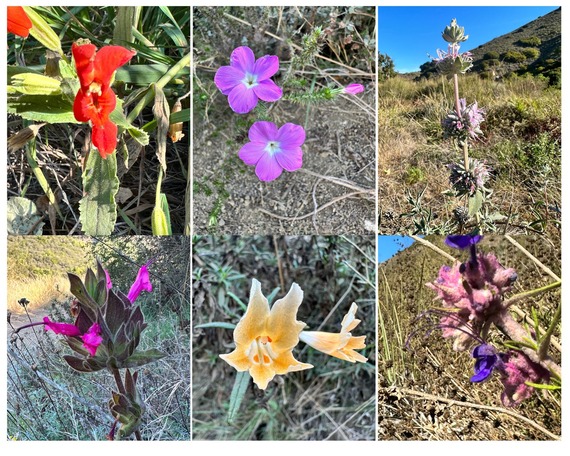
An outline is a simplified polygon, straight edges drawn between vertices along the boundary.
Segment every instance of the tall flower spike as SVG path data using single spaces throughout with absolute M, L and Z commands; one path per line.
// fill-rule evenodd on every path
M 128 62 L 137 52 L 118 46 L 105 46 L 98 51 L 95 45 L 81 41 L 72 44 L 72 52 L 80 84 L 80 88 L 75 97 L 73 108 L 75 119 L 81 122 L 90 122 L 92 126 L 92 138 L 93 144 L 99 151 L 101 157 L 105 158 L 116 150 L 118 128 L 109 118 L 116 105 L 116 95 L 110 87 L 114 73 L 121 66 Z
M 292 351 L 299 341 L 299 334 L 306 324 L 296 320 L 296 315 L 303 298 L 303 293 L 300 287 L 294 283 L 285 297 L 275 302 L 270 311 L 268 302 L 261 291 L 261 283 L 253 278 L 247 311 L 236 326 L 233 336 L 236 347 L 234 351 L 228 354 L 223 354 L 219 356 L 239 372 L 248 371 L 259 388 L 264 390 L 275 375 L 282 375 L 292 372 L 312 368 L 311 364 L 302 363 L 294 358 Z
M 342 321 L 340 333 L 331 333 L 316 331 L 302 331 L 299 337 L 300 340 L 318 350 L 329 355 L 352 363 L 359 362 L 366 362 L 367 358 L 354 350 L 365 348 L 365 340 L 366 336 L 352 336 L 351 331 L 358 326 L 361 320 L 355 318 L 358 307 L 354 302 Z

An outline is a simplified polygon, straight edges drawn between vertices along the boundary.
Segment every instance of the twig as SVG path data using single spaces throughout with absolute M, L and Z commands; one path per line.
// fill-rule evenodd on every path
M 557 281 L 561 281 L 561 278 L 554 274 L 551 270 L 528 251 L 523 247 L 509 235 L 505 235 L 505 238 L 510 242 L 534 262 L 538 266 L 545 272 Z
M 353 197 L 360 194 L 365 193 L 369 193 L 368 191 L 364 192 L 357 191 L 335 198 L 327 203 L 324 204 L 314 211 L 303 215 L 294 217 L 282 216 L 273 213 L 262 208 L 259 208 L 258 211 L 275 218 L 286 221 L 296 221 L 304 219 L 313 216 L 317 212 L 321 211 L 330 206 L 344 199 Z
M 406 388 L 395 387 L 395 390 L 399 393 L 418 397 L 420 400 L 425 399 L 434 401 L 447 403 L 448 405 L 465 407 L 483 410 L 487 410 L 505 414 L 518 420 L 522 421 L 527 424 L 545 434 L 553 440 L 560 440 L 560 436 L 558 436 L 549 431 L 535 421 L 517 413 L 512 410 L 500 407 L 483 405 L 471 402 L 465 402 L 434 395 Z
M 454 262 L 459 262 L 459 260 L 458 260 L 451 255 L 441 249 L 430 242 L 418 236 L 414 235 L 409 236 L 417 242 L 423 245 L 428 247 L 441 255 Z

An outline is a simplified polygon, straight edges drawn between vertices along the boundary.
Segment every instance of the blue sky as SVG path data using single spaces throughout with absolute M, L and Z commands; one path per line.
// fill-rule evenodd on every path
M 439 6 L 423 7 L 413 6 L 379 6 L 378 11 L 378 52 L 391 56 L 397 72 L 419 71 L 419 66 L 429 60 L 428 54 L 435 57 L 437 48 L 446 49 L 448 44 L 440 37 L 443 30 L 455 17 L 460 26 L 464 27 L 469 39 L 461 45 L 461 51 L 467 51 L 515 29 L 558 8 L 557 6 L 464 6 L 455 7 Z
M 415 242 L 412 238 L 405 236 L 378 236 L 378 263 L 381 263 L 387 260 L 393 256 L 398 252 L 410 246 Z

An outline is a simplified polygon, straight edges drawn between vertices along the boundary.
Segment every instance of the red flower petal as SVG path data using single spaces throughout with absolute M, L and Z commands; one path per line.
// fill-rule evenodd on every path
M 74 103 L 73 109 L 76 120 L 83 122 L 91 121 L 94 126 L 103 126 L 108 120 L 110 113 L 115 109 L 116 103 L 116 96 L 112 89 L 108 89 L 100 95 L 88 92 L 87 93 L 80 89 L 77 94 Z
M 95 80 L 102 85 L 102 91 L 106 91 L 110 84 L 113 73 L 121 66 L 128 62 L 137 53 L 120 46 L 113 46 L 104 46 L 98 51 L 95 57 Z
M 118 127 L 113 123 L 109 119 L 104 125 L 100 126 L 93 125 L 92 132 L 92 141 L 94 146 L 98 149 L 101 156 L 104 159 L 115 151 L 117 144 Z
M 33 25 L 22 6 L 7 6 L 7 25 L 8 33 L 13 33 L 24 38 L 29 36 L 29 31 Z
M 87 90 L 94 79 L 95 75 L 95 67 L 94 63 L 97 49 L 95 45 L 89 43 L 78 45 L 77 43 L 73 43 L 72 48 L 72 53 L 74 58 L 75 64 L 81 87 L 83 90 Z

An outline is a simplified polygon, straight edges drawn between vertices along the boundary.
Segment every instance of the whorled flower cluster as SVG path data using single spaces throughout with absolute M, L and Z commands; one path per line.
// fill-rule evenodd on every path
M 456 138 L 461 141 L 469 139 L 477 140 L 483 133 L 480 127 L 481 123 L 485 120 L 485 111 L 479 108 L 476 101 L 470 105 L 466 105 L 466 100 L 463 98 L 459 100 L 461 112 L 458 113 L 456 109 L 450 111 L 442 121 L 442 125 L 444 133 L 444 137 L 449 138 Z
M 503 295 L 510 290 L 517 277 L 515 270 L 511 268 L 504 268 L 492 253 L 476 253 L 474 245 L 478 240 L 469 245 L 472 249 L 469 261 L 451 266 L 444 266 L 440 269 L 438 278 L 427 286 L 437 292 L 438 297 L 442 302 L 445 309 L 450 311 L 439 320 L 444 336 L 455 338 L 453 348 L 457 351 L 467 350 L 474 340 L 472 334 L 478 335 L 485 324 L 495 315 L 506 310 L 503 304 Z
M 483 160 L 469 159 L 469 168 L 466 170 L 464 164 L 460 163 L 453 163 L 448 166 L 450 170 L 450 182 L 455 191 L 459 196 L 464 195 L 473 196 L 478 190 L 481 191 L 485 190 L 485 185 L 490 176 L 490 169 Z

